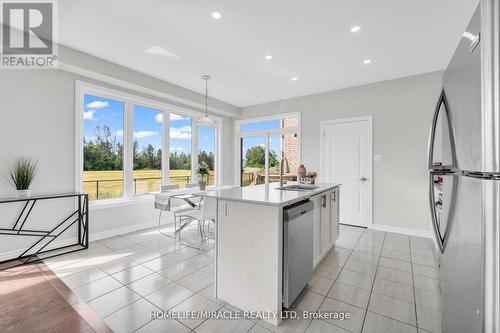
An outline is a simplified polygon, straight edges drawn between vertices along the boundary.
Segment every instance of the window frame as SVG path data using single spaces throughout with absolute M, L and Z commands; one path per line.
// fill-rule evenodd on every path
M 241 139 L 245 137 L 264 137 L 265 142 L 266 160 L 264 169 L 265 175 L 265 184 L 269 185 L 269 168 L 268 163 L 269 141 L 270 136 L 274 135 L 291 134 L 297 133 L 298 137 L 298 165 L 301 164 L 302 157 L 301 150 L 302 141 L 301 130 L 301 111 L 285 113 L 281 114 L 249 118 L 242 118 L 235 120 L 234 125 L 235 138 L 234 157 L 234 183 L 242 187 L 241 180 Z M 298 121 L 298 127 L 273 128 L 256 131 L 240 131 L 240 125 L 248 123 L 252 123 L 271 120 L 281 120 L 294 117 L 297 117 Z
M 123 136 L 124 151 L 123 155 L 123 196 L 119 198 L 94 200 L 90 201 L 91 207 L 104 207 L 114 205 L 122 205 L 128 203 L 139 202 L 150 199 L 148 194 L 133 195 L 133 133 L 134 129 L 133 118 L 133 112 L 134 104 L 157 110 L 163 113 L 162 142 L 161 147 L 163 152 L 162 156 L 161 185 L 169 184 L 170 165 L 169 161 L 170 153 L 170 112 L 192 118 L 191 139 L 191 179 L 196 179 L 196 172 L 198 156 L 198 128 L 195 121 L 205 115 L 197 111 L 112 88 L 102 86 L 82 81 L 75 80 L 75 191 L 83 193 L 83 145 L 84 123 L 83 115 L 84 109 L 84 96 L 87 94 L 119 101 L 124 103 Z M 214 169 L 216 176 L 215 183 L 220 185 L 222 177 L 221 173 L 222 139 L 221 140 L 223 122 L 223 118 L 211 115 L 216 122 L 215 135 Z

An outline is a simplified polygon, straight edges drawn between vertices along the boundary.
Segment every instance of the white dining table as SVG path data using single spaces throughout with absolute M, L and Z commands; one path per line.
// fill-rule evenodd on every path
M 170 210 L 172 203 L 171 198 L 181 199 L 185 201 L 189 204 L 190 198 L 199 197 L 203 197 L 203 194 L 209 191 L 218 191 L 235 187 L 230 185 L 214 185 L 208 186 L 203 191 L 198 187 L 173 189 L 161 192 L 149 192 L 155 196 L 155 207 L 159 209 L 166 210 Z
M 194 219 L 199 219 L 200 221 L 215 220 L 216 214 L 216 200 L 212 198 L 204 198 L 204 193 L 232 188 L 235 186 L 221 185 L 219 186 L 208 186 L 202 191 L 199 187 L 183 188 L 148 193 L 155 195 L 155 208 L 160 210 L 159 220 L 161 220 L 161 211 L 169 211 L 174 213 L 174 235 L 166 235 L 172 238 L 176 238 L 176 236 L 179 232 L 179 242 L 180 240 L 180 232 L 184 227 L 181 222 L 177 227 L 176 217 L 176 213 L 185 213 L 189 211 L 191 217 L 198 216 Z M 203 198 L 203 206 L 200 206 L 201 200 L 196 200 L 196 198 Z

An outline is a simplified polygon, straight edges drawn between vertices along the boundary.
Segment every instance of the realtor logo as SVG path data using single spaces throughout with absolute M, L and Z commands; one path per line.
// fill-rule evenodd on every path
M 44 69 L 57 67 L 57 45 L 55 37 L 55 3 L 49 1 L 35 2 L 1 1 L 2 16 L 2 43 L 0 67 L 3 69 Z

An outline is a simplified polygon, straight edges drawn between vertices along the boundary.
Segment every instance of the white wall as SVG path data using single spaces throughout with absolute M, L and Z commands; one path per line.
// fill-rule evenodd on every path
M 442 72 L 435 72 L 426 74 L 301 97 L 286 100 L 281 109 L 282 113 L 302 111 L 302 127 L 301 148 L 302 162 L 309 171 L 319 171 L 320 121 L 360 116 L 373 115 L 374 123 L 374 154 L 382 154 L 382 161 L 374 163 L 373 196 L 374 205 L 373 214 L 374 227 L 383 228 L 387 226 L 393 230 L 425 235 L 430 231 L 430 220 L 428 204 L 428 190 L 426 165 L 428 136 L 435 104 L 440 92 Z M 241 114 L 245 118 L 274 114 L 280 109 L 281 101 L 243 108 Z
M 137 92 L 71 72 L 59 70 L 10 70 L 1 72 L 0 77 L 0 197 L 9 197 L 14 195 L 14 190 L 7 178 L 9 163 L 16 157 L 23 155 L 31 157 L 38 161 L 39 172 L 32 186 L 32 193 L 49 193 L 74 192 L 75 182 L 75 80 L 80 80 L 105 86 L 169 103 L 186 107 L 182 103 Z M 63 47 L 60 51 L 60 59 L 75 66 L 80 66 L 86 71 L 97 73 L 138 85 L 160 92 L 203 103 L 204 99 L 202 95 L 85 54 Z M 91 209 L 90 220 L 91 237 L 101 237 L 157 223 L 158 212 L 153 209 L 152 200 L 103 209 Z M 60 219 L 71 210 L 72 202 L 59 203 L 59 202 L 37 204 L 27 225 L 53 225 L 52 217 Z M 223 162 L 221 168 L 223 183 L 229 184 L 233 182 L 232 147 L 233 120 L 226 117 L 223 122 L 222 131 Z M 30 240 L 0 235 L 0 261 L 20 249 L 25 248 Z M 7 206 L 3 203 L 0 207 L 1 227 L 7 227 L 19 210 L 19 205 Z M 239 115 L 239 108 L 220 101 L 210 100 L 210 103 L 228 114 Z M 199 110 L 190 106 L 186 106 L 191 109 Z

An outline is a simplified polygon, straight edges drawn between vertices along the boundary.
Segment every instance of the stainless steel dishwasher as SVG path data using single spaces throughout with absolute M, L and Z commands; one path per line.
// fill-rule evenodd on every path
M 284 207 L 283 216 L 283 305 L 288 309 L 293 302 L 313 277 L 313 213 L 314 205 L 311 201 L 305 200 L 285 208 Z

